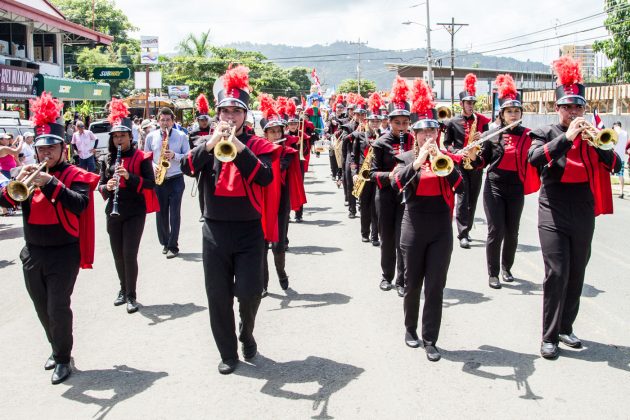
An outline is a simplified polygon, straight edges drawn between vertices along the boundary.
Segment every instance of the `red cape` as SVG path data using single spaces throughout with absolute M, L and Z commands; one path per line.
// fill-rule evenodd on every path
M 251 184 L 251 191 L 262 203 L 260 209 L 262 226 L 266 242 L 278 242 L 278 214 L 280 201 L 281 187 L 281 175 L 279 158 L 281 153 L 281 147 L 254 135 L 248 140 L 247 145 L 255 155 L 272 154 L 272 165 L 273 179 L 271 183 L 265 187 L 255 184 Z M 255 208 L 256 204 L 253 197 L 247 194 Z
M 531 130 L 526 128 L 520 138 L 516 147 L 516 155 L 517 171 L 520 179 L 524 187 L 524 194 L 527 195 L 536 192 L 540 189 L 541 182 L 535 167 L 530 164 L 528 160 L 528 152 L 531 146 L 532 140 L 529 134 Z
M 602 214 L 613 214 L 613 209 L 612 194 L 610 176 L 611 167 L 609 168 L 601 162 L 595 148 L 590 146 L 584 141 L 580 141 L 580 154 L 587 170 L 590 186 L 594 199 L 594 212 L 596 217 Z
M 286 174 L 289 184 L 290 204 L 291 210 L 295 211 L 300 209 L 307 201 L 305 193 L 303 176 L 300 167 L 299 152 L 291 148 L 286 148 L 284 153 L 294 155 Z M 294 136 L 287 136 L 286 146 L 291 146 L 297 142 L 297 138 Z

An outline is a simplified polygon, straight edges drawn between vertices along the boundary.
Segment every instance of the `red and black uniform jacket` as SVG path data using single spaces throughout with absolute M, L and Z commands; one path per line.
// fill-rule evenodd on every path
M 397 166 L 396 156 L 413 148 L 414 140 L 410 133 L 405 133 L 403 137 L 403 150 L 400 149 L 401 141 L 399 135 L 395 135 L 391 132 L 387 132 L 373 143 L 374 157 L 370 171 L 370 177 L 371 181 L 375 182 L 379 190 L 390 190 L 391 184 L 389 174 Z
M 133 147 L 121 153 L 122 164 L 129 173 L 129 179 L 120 178 L 118 197 L 118 207 L 120 215 L 124 217 L 159 211 L 159 206 L 155 189 L 155 182 L 152 164 L 152 153 L 146 153 Z M 106 187 L 107 183 L 114 175 L 116 155 L 105 157 L 102 161 L 100 179 L 98 189 L 103 198 L 108 201 L 105 208 L 105 213 L 110 216 L 112 208 L 115 191 L 108 191 Z
M 576 192 L 579 193 L 579 186 L 584 186 L 584 190 L 591 193 L 584 197 L 588 200 L 591 196 L 594 200 L 594 210 L 595 216 L 602 214 L 611 214 L 613 210 L 610 173 L 619 171 L 623 161 L 613 150 L 605 151 L 590 146 L 578 135 L 574 141 L 570 141 L 566 136 L 567 127 L 558 124 L 554 124 L 531 131 L 532 144 L 528 153 L 529 162 L 538 169 L 542 184 L 540 199 L 552 201 L 556 200 L 565 201 L 569 199 L 575 200 Z M 572 191 L 570 197 L 566 196 L 568 191 Z M 572 183 L 573 188 L 567 186 Z
M 368 133 L 355 131 L 350 135 L 354 136 L 352 158 L 353 156 L 353 162 L 351 166 L 353 175 L 357 175 L 360 168 L 368 154 L 370 148 L 377 139 L 379 134 L 378 131 L 370 130 Z
M 189 141 L 190 149 L 192 149 L 199 144 L 197 144 L 200 137 L 206 136 L 210 134 L 210 126 L 208 125 L 209 126 L 204 129 L 203 129 L 199 127 L 188 134 L 189 138 Z
M 348 120 L 346 114 L 341 114 L 341 116 L 339 116 L 333 115 L 330 119 L 328 123 L 326 132 L 331 135 L 335 133 L 340 129 L 342 125 L 347 124 Z
M 305 193 L 303 176 L 301 172 L 297 146 L 298 138 L 294 136 L 286 136 L 286 140 L 280 144 L 281 146 L 280 162 L 282 194 L 288 194 L 289 196 L 291 210 L 297 211 L 307 202 Z
M 34 192 L 26 201 L 22 202 L 24 234 L 26 244 L 41 247 L 53 247 L 79 243 L 81 254 L 80 268 L 92 268 L 95 242 L 93 192 L 98 182 L 98 176 L 68 163 L 64 162 L 48 170 L 53 177 L 50 182 Z M 0 192 L 0 206 L 9 207 L 14 207 L 15 203 L 3 188 Z
M 199 179 L 205 184 L 199 189 L 205 193 L 204 208 L 204 218 L 214 221 L 244 221 L 261 220 L 266 241 L 277 242 L 278 230 L 278 213 L 280 194 L 280 158 L 281 148 L 249 132 L 245 132 L 236 137 L 247 147 L 232 161 L 224 163 L 214 158 L 213 152 L 207 152 L 205 144 L 198 145 L 192 150 L 180 162 L 182 173 L 191 176 L 202 170 L 208 175 Z
M 303 158 L 301 161 L 305 173 L 308 169 L 308 166 L 310 159 L 311 136 L 308 134 L 308 130 L 305 130 L 303 136 L 304 143 L 302 152 Z M 299 142 L 301 131 L 299 127 L 297 131 L 287 131 L 286 135 L 296 137 L 298 142 Z M 298 152 L 300 148 L 298 143 L 296 146 Z
M 351 134 L 357 130 L 359 124 L 353 119 L 344 124 L 340 128 L 341 133 L 337 135 L 341 138 L 342 142 L 342 146 L 343 166 L 345 167 L 346 163 L 353 163 L 353 146 L 355 137 Z
M 469 141 L 469 136 L 471 127 L 474 121 L 474 115 L 467 117 L 460 115 L 449 120 L 446 125 L 442 142 L 443 146 L 452 158 L 459 150 L 468 145 Z M 490 123 L 490 119 L 476 112 L 477 122 L 476 131 L 480 133 L 488 131 L 488 124 Z M 455 156 L 455 160 L 458 164 L 462 158 L 459 156 Z M 474 169 L 479 169 L 482 167 L 478 167 Z
M 448 176 L 438 177 L 432 172 L 429 158 L 417 172 L 412 165 L 416 158 L 414 151 L 408 151 L 395 157 L 397 164 L 395 175 L 391 184 L 395 191 L 403 194 L 403 201 L 406 205 L 404 210 L 409 213 L 448 213 L 450 218 L 452 219 L 455 198 L 455 194 L 462 192 L 464 188 L 461 174 L 456 166 Z
M 523 191 L 525 195 L 538 191 L 540 187 L 540 179 L 535 167 L 530 164 L 528 160 L 528 153 L 531 146 L 532 140 L 529 134 L 531 130 L 520 125 L 497 136 L 491 138 L 483 143 L 480 154 L 481 165 L 487 167 L 487 178 L 494 183 L 515 185 L 518 184 L 523 184 Z M 500 129 L 498 128 L 489 132 L 489 134 Z M 508 149 L 508 156 L 504 153 Z

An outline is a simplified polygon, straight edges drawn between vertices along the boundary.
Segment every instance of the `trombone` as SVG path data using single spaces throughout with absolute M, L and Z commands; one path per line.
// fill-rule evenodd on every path
M 30 175 L 21 181 L 15 180 L 10 181 L 7 186 L 7 193 L 15 202 L 22 202 L 28 199 L 28 197 L 32 194 L 36 187 L 33 183 L 35 179 L 47 164 L 48 158 L 45 158 L 33 171 Z M 48 167 L 44 170 L 48 173 Z
M 236 147 L 233 142 L 233 140 L 235 137 L 236 130 L 236 126 L 230 120 L 231 130 L 228 132 L 224 132 L 220 141 L 215 145 L 214 150 L 214 154 L 217 159 L 222 162 L 229 162 L 233 161 L 236 157 L 237 153 Z

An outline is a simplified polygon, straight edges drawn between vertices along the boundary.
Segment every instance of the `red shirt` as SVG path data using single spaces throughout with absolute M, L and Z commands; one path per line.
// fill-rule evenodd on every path
M 517 171 L 517 151 L 516 146 L 518 143 L 520 136 L 513 135 L 507 134 L 503 134 L 504 148 L 504 153 L 502 158 L 497 167 L 499 169 L 507 171 Z
M 416 196 L 438 196 L 442 195 L 440 183 L 440 179 L 431 169 L 430 162 L 426 161 L 420 169 L 421 172 L 420 177 L 416 191 Z
M 582 183 L 589 182 L 587 171 L 584 165 L 584 163 L 580 155 L 580 149 L 586 144 L 577 136 L 566 156 L 566 163 L 561 182 L 566 183 Z

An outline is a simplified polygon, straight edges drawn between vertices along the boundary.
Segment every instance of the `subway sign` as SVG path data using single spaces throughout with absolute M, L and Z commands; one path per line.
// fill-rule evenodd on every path
M 93 78 L 101 80 L 112 79 L 129 79 L 130 75 L 130 71 L 129 68 L 113 67 L 95 67 L 93 70 Z

